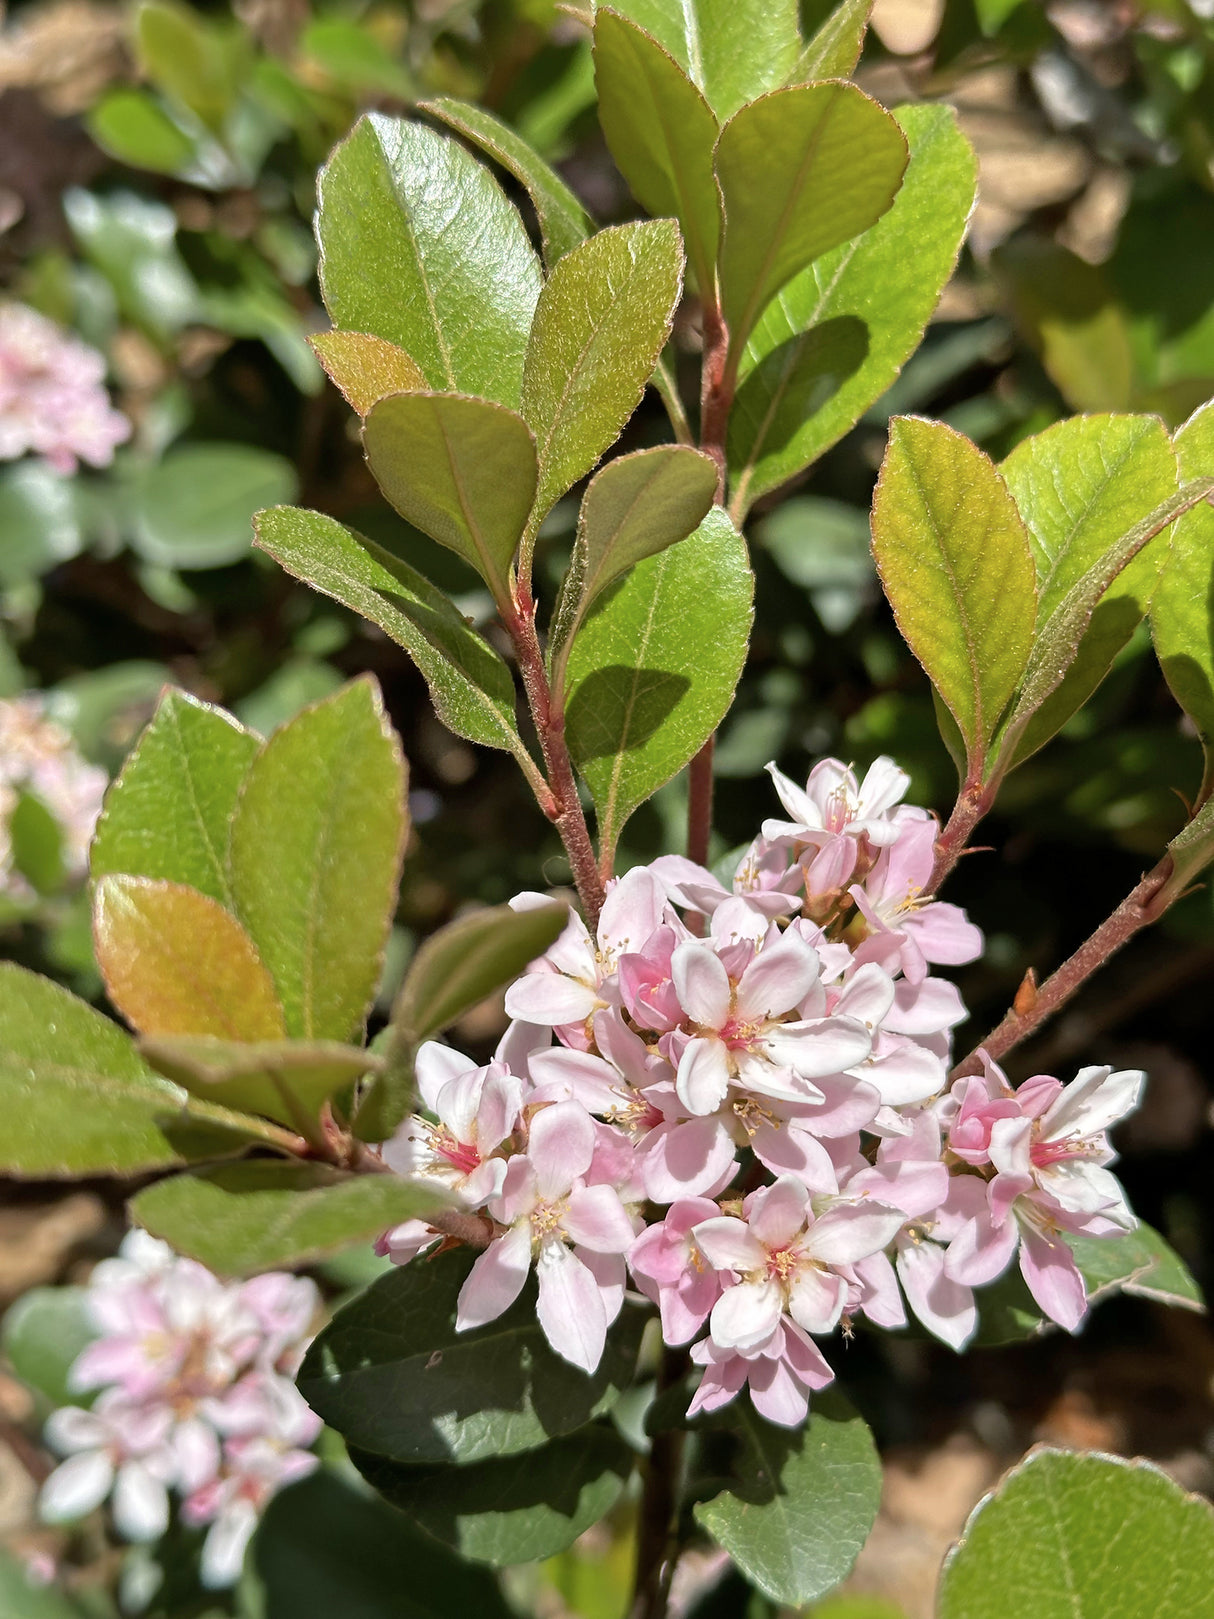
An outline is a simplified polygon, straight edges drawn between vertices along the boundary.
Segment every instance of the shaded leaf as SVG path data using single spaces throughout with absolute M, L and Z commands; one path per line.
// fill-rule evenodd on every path
M 367 1051 L 327 1041 L 236 1041 L 206 1035 L 144 1038 L 138 1043 L 142 1056 L 159 1072 L 201 1098 L 245 1112 L 262 1114 L 294 1130 L 302 1114 L 315 1119 L 323 1103 L 366 1073 L 379 1070 L 382 1061 Z
M 257 446 L 231 443 L 181 445 L 141 471 L 132 489 L 131 543 L 142 558 L 159 566 L 190 570 L 225 566 L 245 558 L 252 544 L 252 518 L 258 509 L 296 498 L 297 478 L 292 463 Z
M 799 56 L 788 82 L 793 85 L 822 79 L 850 77 L 859 61 L 874 0 L 843 0 L 827 16 Z
M 1071 408 L 1078 411 L 1128 410 L 1133 397 L 1134 367 L 1130 332 L 1125 311 L 1116 301 L 1102 271 L 1051 241 L 1023 236 L 997 251 L 991 263 L 1008 288 L 1018 321 L 1041 356 L 1043 366 Z
M 406 834 L 406 766 L 375 681 L 365 675 L 301 713 L 272 736 L 252 764 L 240 798 L 231 832 L 231 878 L 236 907 L 276 985 L 285 1013 L 286 1033 L 298 1038 L 346 1040 L 360 1029 L 378 983 L 384 947 L 395 906 Z
M 98 1334 L 88 1315 L 86 1288 L 77 1286 L 42 1287 L 28 1289 L 5 1310 L 0 1340 L 4 1353 L 16 1374 L 53 1406 L 80 1403 L 80 1395 L 69 1385 L 69 1370 L 78 1355 Z
M 632 1379 L 644 1313 L 629 1306 L 611 1331 L 599 1370 L 590 1376 L 555 1354 L 536 1320 L 534 1280 L 528 1283 L 518 1301 L 488 1326 L 457 1334 L 454 1325 L 456 1299 L 473 1257 L 464 1249 L 392 1271 L 340 1310 L 309 1349 L 297 1383 L 311 1406 L 354 1447 L 403 1463 L 467 1463 L 534 1451 L 550 1439 L 574 1432 L 607 1410 Z
M 219 128 L 234 97 L 235 85 L 228 57 L 217 34 L 189 7 L 152 0 L 143 0 L 137 14 L 137 48 L 146 77 L 215 130 Z
M 752 612 L 753 581 L 743 541 L 721 508 L 713 508 L 693 536 L 640 563 L 595 603 L 572 642 L 568 656 L 566 721 L 569 750 L 595 801 L 601 850 L 608 859 L 628 815 L 693 757 L 727 712 L 745 659 Z
M 509 569 L 536 495 L 537 469 L 536 444 L 523 418 L 486 400 L 451 394 L 415 393 L 393 395 L 376 403 L 366 418 L 362 435 L 369 465 L 387 499 L 411 524 L 460 555 L 486 580 L 500 606 L 510 602 Z
M 533 529 L 558 498 L 594 466 L 636 408 L 670 333 L 682 286 L 683 254 L 676 225 L 668 219 L 633 223 L 602 231 L 572 250 L 557 264 L 540 294 L 526 357 L 521 411 L 535 436 L 539 469 Z
M 335 327 L 377 335 L 405 349 L 420 367 L 430 388 L 459 390 L 516 406 L 519 400 L 524 352 L 542 279 L 540 267 L 518 213 L 487 170 L 460 143 L 421 124 L 373 113 L 361 119 L 320 173 L 317 227 L 322 292 Z
M 90 852 L 90 868 L 95 878 L 117 872 L 186 885 L 223 904 L 232 901 L 227 866 L 228 831 L 240 789 L 261 741 L 222 710 L 175 688 L 166 689 L 150 722 L 107 793 Z
M 223 1276 L 239 1276 L 310 1263 L 348 1245 L 369 1242 L 389 1227 L 450 1205 L 450 1197 L 432 1183 L 413 1183 L 388 1174 L 344 1175 L 323 1165 L 259 1159 L 161 1180 L 137 1194 L 128 1205 L 135 1221 L 178 1251 Z
M 0 1609 L 8 1619 L 90 1619 L 88 1613 L 59 1588 L 38 1583 L 31 1575 L 24 1560 L 0 1549 Z
M 216 1034 L 238 1040 L 274 1039 L 284 1033 L 282 1009 L 271 977 L 250 938 L 235 917 L 214 900 L 185 885 L 141 877 L 110 875 L 100 878 L 94 892 L 93 931 L 96 959 L 112 1002 L 135 1028 L 146 1034 Z
M 403 348 L 367 333 L 334 330 L 312 336 L 309 341 L 326 372 L 354 410 L 364 418 L 378 400 L 387 395 L 426 388 L 426 380 L 421 370 Z
M 63 887 L 66 875 L 64 852 L 64 828 L 56 817 L 37 796 L 27 791 L 18 791 L 15 802 L 8 816 L 6 829 L 12 866 L 41 895 L 52 895 Z
M 1166 680 L 1176 700 L 1195 725 L 1206 756 L 1204 793 L 1214 779 L 1214 510 L 1208 502 L 1193 507 L 1174 526 L 1171 548 L 1150 610 L 1154 643 Z M 1174 441 L 1182 480 L 1199 475 L 1214 466 L 1214 403 L 1200 408 L 1177 433 Z
M 907 143 L 894 118 L 852 85 L 835 82 L 777 90 L 741 109 L 722 130 L 714 165 L 723 200 L 725 224 L 720 259 L 721 302 L 735 356 L 741 351 L 767 304 L 793 276 L 822 254 L 866 230 L 891 206 L 907 164 Z
M 481 106 L 445 96 L 419 104 L 419 110 L 438 118 L 476 144 L 516 178 L 526 190 L 536 211 L 547 266 L 550 271 L 559 259 L 591 234 L 592 224 L 579 201 L 562 179 L 518 133 Z

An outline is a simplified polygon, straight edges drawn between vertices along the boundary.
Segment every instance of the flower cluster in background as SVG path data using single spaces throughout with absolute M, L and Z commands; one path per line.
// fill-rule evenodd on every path
M 106 772 L 82 759 L 69 732 L 46 715 L 44 699 L 35 692 L 0 701 L 0 890 L 15 898 L 29 898 L 30 888 L 15 867 L 11 820 L 23 794 L 31 795 L 51 815 L 61 831 L 63 874 L 70 879 L 81 879 L 87 871 L 88 850 L 109 781 Z
M 501 1315 L 536 1269 L 539 1320 L 552 1346 L 572 1363 L 593 1370 L 631 1279 L 659 1307 L 666 1343 L 685 1345 L 704 1372 L 690 1410 L 715 1410 L 748 1385 L 758 1411 L 784 1426 L 804 1421 L 810 1393 L 834 1376 L 815 1340 L 860 1313 L 886 1329 L 906 1325 L 906 1309 L 956 1350 L 977 1331 L 974 1289 L 1003 1273 L 1015 1257 L 1042 1312 L 1073 1331 L 1088 1303 L 1067 1235 L 1117 1236 L 1136 1225 L 1109 1165 L 1108 1126 L 1136 1105 L 1143 1075 L 1086 1068 L 1069 1086 L 1039 1075 L 1015 1090 L 990 1060 L 977 1077 L 948 1081 L 952 1031 L 966 1016 L 957 988 L 931 969 L 975 960 L 983 938 L 958 907 L 927 898 L 937 826 L 927 811 L 902 804 L 909 780 L 889 759 L 878 759 L 861 782 L 837 760 L 819 762 L 803 790 L 771 769 L 787 819 L 766 821 L 728 888 L 709 871 L 673 856 L 633 870 L 611 887 L 594 937 L 575 915 L 556 945 L 506 993 L 512 1024 L 487 1068 L 438 1043 L 422 1047 L 417 1074 L 428 1116 L 413 1116 L 383 1151 L 397 1173 L 438 1179 L 491 1221 L 492 1239 L 473 1264 L 459 1299 L 458 1327 L 473 1328 Z M 387 1232 L 379 1248 L 405 1264 L 439 1239 L 421 1220 Z
M 51 1415 L 45 1432 L 50 1447 L 66 1457 L 43 1485 L 40 1507 L 46 1521 L 74 1520 L 109 1498 L 116 1527 L 125 1538 L 137 1542 L 158 1539 L 169 1525 L 172 1493 L 178 1495 L 182 1522 L 207 1529 L 201 1560 L 201 1579 L 212 1588 L 233 1583 L 240 1574 L 246 1545 L 266 1504 L 279 1488 L 311 1472 L 318 1462 L 310 1450 L 322 1426 L 292 1383 L 315 1323 L 320 1299 L 312 1281 L 274 1272 L 240 1284 L 227 1284 L 143 1232 L 133 1231 L 125 1238 L 118 1256 L 95 1267 L 87 1293 L 88 1314 L 98 1334 L 71 1366 L 70 1383 L 80 1393 L 100 1391 L 90 1407 L 64 1406 Z
M 131 427 L 127 418 L 113 407 L 104 385 L 105 361 L 96 351 L 30 307 L 14 302 L 0 304 L 0 460 L 13 460 L 31 452 L 43 456 L 58 473 L 72 474 L 81 460 L 97 468 L 111 463 L 115 447 L 130 437 Z

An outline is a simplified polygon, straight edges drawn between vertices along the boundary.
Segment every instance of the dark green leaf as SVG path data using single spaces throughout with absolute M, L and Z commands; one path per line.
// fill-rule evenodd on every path
M 887 390 L 919 343 L 941 291 L 953 270 L 974 201 L 977 162 L 951 108 L 922 104 L 901 108 L 896 115 L 908 141 L 911 155 L 905 178 L 888 212 L 862 235 L 822 256 L 787 284 L 762 314 L 740 363 L 740 381 L 730 420 L 731 510 L 743 515 L 754 501 L 816 460 Z M 905 251 L 908 239 L 916 243 L 913 255 Z
M 504 1567 L 554 1556 L 604 1516 L 616 1502 L 632 1470 L 635 1455 L 611 1429 L 596 1426 L 519 1456 L 490 1459 L 464 1466 L 409 1467 L 368 1452 L 353 1450 L 351 1458 L 369 1483 L 407 1516 L 410 1523 L 471 1561 Z
M 325 1469 L 277 1494 L 267 1509 L 252 1545 L 251 1558 L 264 1590 L 264 1619 L 454 1619 L 511 1619 L 511 1614 L 492 1576 L 460 1561 L 415 1530 L 406 1518 Z
M 1035 573 L 1026 531 L 1000 474 L 975 445 L 945 425 L 907 416 L 891 422 L 889 443 L 874 498 L 872 524 L 874 557 L 900 630 L 960 726 L 975 768 L 980 765 L 1005 707 L 1020 682 L 1030 656 L 1036 612 Z
M 260 741 L 225 712 L 173 687 L 165 691 L 152 719 L 107 795 L 89 856 L 93 876 L 122 873 L 185 884 L 225 905 L 232 901 L 227 868 L 229 828 L 239 792 Z
M 414 393 L 394 395 L 379 401 L 367 415 L 362 435 L 369 465 L 387 499 L 411 524 L 460 555 L 487 581 L 500 607 L 510 602 L 510 566 L 537 493 L 537 447 L 527 424 L 514 412 L 486 400 L 453 394 Z
M 141 1053 L 154 1069 L 200 1098 L 242 1111 L 264 1115 L 294 1130 L 302 1117 L 315 1118 L 324 1102 L 362 1076 L 383 1066 L 380 1059 L 365 1050 L 325 1041 L 273 1041 L 241 1042 L 206 1035 L 144 1038 L 138 1043 Z
M 853 86 L 835 82 L 776 90 L 740 110 L 722 130 L 714 163 L 723 201 L 725 225 L 720 260 L 721 301 L 733 352 L 737 357 L 768 303 L 788 281 L 816 258 L 867 229 L 891 206 L 907 164 L 907 141 L 892 117 Z
M 387 395 L 426 388 L 426 382 L 421 370 L 404 350 L 384 339 L 367 334 L 334 330 L 308 339 L 326 372 L 359 416 L 366 416 L 376 402 Z
M 504 749 L 531 765 L 514 723 L 515 693 L 509 670 L 494 650 L 470 628 L 449 600 L 420 574 L 382 548 L 320 513 L 284 507 L 257 514 L 257 544 L 290 572 L 377 625 L 409 653 L 427 680 L 438 717 L 454 732 L 484 745 Z
M 535 208 L 548 269 L 590 234 L 593 226 L 579 201 L 562 179 L 516 131 L 482 107 L 447 96 L 420 103 L 418 109 L 440 119 L 491 156 L 524 186 Z
M 567 734 L 571 753 L 595 800 L 602 852 L 612 852 L 627 816 L 696 754 L 728 710 L 745 658 L 752 612 L 753 581 L 743 540 L 720 508 L 714 508 L 692 537 L 639 564 L 595 603 L 570 647 L 567 669 Z
M 221 1275 L 236 1276 L 311 1263 L 351 1243 L 369 1243 L 387 1228 L 448 1206 L 451 1198 L 433 1184 L 412 1183 L 388 1174 L 345 1175 L 321 1165 L 259 1159 L 165 1179 L 139 1193 L 129 1204 L 132 1217 L 154 1235 Z
M 596 9 L 594 56 L 600 123 L 611 154 L 638 201 L 653 215 L 679 218 L 690 266 L 699 289 L 712 289 L 720 228 L 720 200 L 713 172 L 713 150 L 720 128 L 704 97 L 672 57 L 652 37 L 608 7 Z
M 308 1352 L 297 1383 L 311 1406 L 354 1446 L 403 1463 L 466 1463 L 534 1451 L 549 1439 L 572 1433 L 607 1410 L 632 1379 L 644 1313 L 629 1306 L 611 1332 L 600 1368 L 591 1377 L 558 1356 L 548 1345 L 536 1319 L 533 1281 L 506 1313 L 485 1327 L 457 1334 L 454 1325 L 456 1300 L 472 1257 L 464 1250 L 403 1267 L 383 1277 L 335 1315 Z
M 378 983 L 385 943 L 396 904 L 401 861 L 407 832 L 405 763 L 374 680 L 362 676 L 329 698 L 309 707 L 271 737 L 249 770 L 232 827 L 229 865 L 236 907 L 274 980 L 285 1011 L 288 1035 L 346 1041 L 361 1027 Z
M 859 61 L 874 0 L 843 0 L 828 15 L 803 50 L 789 79 L 790 84 L 808 83 L 815 80 L 850 77 Z
M 724 121 L 745 104 L 784 82 L 800 48 L 797 0 L 677 0 L 622 0 L 617 9 L 654 38 L 703 93 L 719 120 Z
M 89 133 L 101 148 L 121 163 L 175 176 L 191 165 L 195 157 L 195 143 L 168 115 L 157 101 L 143 89 L 123 87 L 108 91 L 91 111 L 87 120 Z
M 245 558 L 252 544 L 252 518 L 260 508 L 292 500 L 297 492 L 297 478 L 291 462 L 255 446 L 231 443 L 182 445 L 142 471 L 132 489 L 131 542 L 146 561 L 165 567 L 188 570 L 225 566 Z
M 1056 1614 L 1076 1619 L 1188 1619 L 1208 1611 L 1214 1582 L 1214 1521 L 1208 1501 L 1188 1495 L 1152 1464 L 1101 1455 L 1079 1455 L 1043 1448 L 1031 1453 L 972 1513 L 962 1537 L 945 1561 L 938 1598 L 938 1619 L 1039 1619 Z
M 1179 705 L 1195 724 L 1206 754 L 1205 789 L 1214 779 L 1214 508 L 1207 502 L 1195 506 L 1178 521 L 1173 531 L 1172 546 L 1150 611 L 1154 643 L 1166 679 Z M 1214 404 L 1203 406 L 1177 433 L 1174 440 L 1182 479 L 1198 476 L 1214 465 Z
M 419 124 L 370 113 L 336 150 L 320 176 L 317 230 L 321 248 L 321 286 L 335 326 L 377 335 L 405 349 L 420 367 L 430 388 L 459 390 L 517 407 L 520 395 L 524 351 L 542 281 L 540 267 L 518 213 L 487 170 L 457 141 Z
M 815 1396 L 808 1425 L 790 1430 L 763 1421 L 745 1396 L 729 1409 L 728 1426 L 739 1435 L 742 1447 L 732 1487 L 694 1508 L 696 1520 L 725 1548 L 750 1581 L 775 1602 L 799 1606 L 828 1592 L 848 1574 L 872 1527 L 880 1498 L 881 1468 L 867 1425 L 841 1396 L 833 1393 Z
M 660 219 L 606 229 L 570 251 L 555 267 L 539 298 L 525 363 L 521 410 L 536 439 L 539 475 L 533 530 L 559 496 L 590 471 L 635 410 L 669 336 L 682 287 L 683 253 L 675 222 Z
M 18 1376 L 54 1406 L 74 1403 L 80 1396 L 69 1384 L 68 1373 L 78 1354 L 98 1335 L 86 1308 L 87 1289 L 74 1286 L 44 1287 L 28 1289 L 4 1313 L 1 1343 L 8 1361 Z

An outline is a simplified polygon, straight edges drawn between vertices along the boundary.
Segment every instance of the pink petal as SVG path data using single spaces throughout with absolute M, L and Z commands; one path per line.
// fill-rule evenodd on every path
M 440 1092 L 449 1081 L 465 1073 L 475 1070 L 477 1066 L 473 1059 L 456 1050 L 437 1041 L 426 1041 L 419 1047 L 415 1068 L 419 1091 L 426 1106 L 432 1113 L 438 1113 L 437 1101 Z
M 897 1272 L 912 1310 L 926 1328 L 959 1353 L 977 1329 L 978 1314 L 972 1289 L 948 1276 L 944 1270 L 945 1251 L 932 1242 L 922 1241 L 918 1244 L 908 1241 L 899 1250 L 896 1263 Z
M 800 1427 L 808 1414 L 809 1400 L 805 1389 L 783 1360 L 765 1359 L 751 1363 L 749 1377 L 751 1399 L 757 1412 L 767 1421 L 789 1428 Z
M 811 1267 L 798 1270 L 792 1281 L 789 1294 L 789 1308 L 794 1320 L 807 1331 L 818 1333 L 829 1333 L 839 1320 L 848 1290 L 847 1281 L 841 1276 Z
M 627 1269 L 624 1256 L 618 1253 L 604 1253 L 578 1248 L 575 1255 L 594 1277 L 603 1304 L 606 1322 L 608 1326 L 617 1318 L 622 1308 L 626 1291 Z
M 947 1250 L 945 1260 L 945 1274 L 953 1280 L 971 1286 L 979 1286 L 994 1280 L 1007 1268 L 1019 1244 L 1019 1231 L 1013 1218 L 994 1226 L 986 1212 L 963 1222 Z
M 605 1342 L 607 1320 L 605 1307 L 595 1275 L 560 1241 L 548 1241 L 541 1249 L 537 1262 L 538 1296 L 537 1314 L 541 1326 L 553 1349 L 564 1358 L 589 1373 L 597 1369 Z
M 782 1016 L 800 1003 L 818 978 L 819 964 L 816 953 L 796 933 L 785 933 L 778 943 L 764 948 L 746 968 L 738 985 L 735 1013 L 745 1022 L 767 1016 Z
M 730 1014 L 731 988 L 726 969 L 715 953 L 705 945 L 694 942 L 679 944 L 671 956 L 671 973 L 680 1003 L 690 1022 L 708 1029 L 720 1029 Z
M 526 973 L 511 985 L 505 995 L 505 1009 L 508 1016 L 532 1023 L 553 1026 L 585 1021 L 601 1003 L 597 990 L 580 980 L 557 973 L 539 971 Z
M 743 1273 L 765 1267 L 767 1255 L 765 1249 L 752 1233 L 745 1222 L 734 1217 L 717 1215 L 696 1225 L 692 1232 L 696 1244 L 710 1264 L 719 1270 L 739 1271 Z
M 814 1222 L 803 1243 L 804 1252 L 824 1264 L 851 1263 L 883 1249 L 889 1244 L 905 1222 L 906 1217 L 901 1209 L 868 1200 L 836 1204 Z
M 531 1264 L 530 1228 L 520 1223 L 492 1242 L 475 1261 L 460 1291 L 457 1307 L 456 1331 L 467 1331 L 496 1319 L 517 1299 L 525 1283 Z
M 754 1192 L 746 1201 L 745 1211 L 752 1236 L 765 1248 L 773 1250 L 786 1248 L 805 1226 L 809 1209 L 809 1195 L 806 1187 L 792 1176 L 783 1176 L 770 1186 Z
M 1061 1238 L 1050 1238 L 1025 1224 L 1021 1231 L 1020 1268 L 1031 1293 L 1043 1312 L 1069 1332 L 1075 1332 L 1087 1312 L 1087 1300 L 1084 1282 L 1076 1264 L 1072 1250 Z
M 749 1350 L 759 1348 L 768 1341 L 779 1324 L 782 1306 L 780 1288 L 772 1281 L 765 1279 L 758 1282 L 741 1282 L 727 1288 L 711 1311 L 710 1330 L 715 1343 L 725 1349 Z
M 862 1023 L 848 1017 L 831 1017 L 783 1024 L 771 1031 L 764 1044 L 771 1061 L 789 1068 L 800 1077 L 811 1080 L 843 1072 L 864 1061 L 871 1051 L 871 1034 Z
M 531 1120 L 527 1155 L 535 1169 L 538 1193 L 543 1200 L 563 1195 L 577 1178 L 585 1174 L 593 1157 L 595 1145 L 594 1123 L 585 1109 L 579 1102 L 565 1101 L 543 1108 Z
M 714 1114 L 728 1093 L 730 1076 L 726 1048 L 720 1040 L 710 1037 L 690 1039 L 680 1059 L 676 1080 L 676 1093 L 690 1114 L 701 1116 Z
M 638 866 L 631 870 L 610 888 L 602 908 L 597 931 L 600 944 L 609 958 L 613 959 L 626 951 L 640 951 L 661 922 L 666 900 L 665 890 L 659 877 L 648 867 Z
M 838 1191 L 837 1177 L 830 1155 L 820 1141 L 803 1129 L 797 1129 L 793 1122 L 778 1124 L 761 1121 L 756 1125 L 750 1145 L 759 1161 L 776 1176 L 793 1175 L 811 1191 L 817 1193 L 833 1193 Z
M 1085 1068 L 1064 1090 L 1042 1121 L 1042 1132 L 1045 1139 L 1054 1140 L 1070 1135 L 1085 1137 L 1098 1135 L 1138 1106 L 1146 1076 L 1141 1070 L 1110 1071 L 1106 1068 Z
M 646 1193 L 655 1202 L 671 1203 L 680 1198 L 699 1196 L 720 1185 L 723 1178 L 728 1179 L 735 1163 L 733 1143 L 718 1117 L 702 1117 L 682 1122 L 661 1124 L 649 1132 L 638 1150 L 639 1166 Z
M 623 1254 L 631 1247 L 635 1235 L 633 1227 L 616 1191 L 608 1185 L 574 1187 L 561 1223 L 572 1241 L 579 1246 L 604 1254 Z

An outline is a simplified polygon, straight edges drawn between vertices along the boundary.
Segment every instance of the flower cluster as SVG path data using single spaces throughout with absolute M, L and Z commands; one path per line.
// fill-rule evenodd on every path
M 131 1541 L 156 1540 L 169 1526 L 171 1490 L 179 1495 L 181 1519 L 191 1527 L 207 1526 L 201 1561 L 202 1581 L 212 1588 L 234 1583 L 240 1572 L 247 1543 L 266 1504 L 280 1487 L 313 1471 L 317 1459 L 308 1451 L 322 1427 L 291 1381 L 307 1345 L 320 1300 L 312 1281 L 274 1272 L 231 1286 L 141 1231 L 132 1231 L 117 1256 L 96 1266 L 87 1291 L 87 1309 L 98 1334 L 71 1366 L 70 1385 L 79 1392 L 101 1390 L 90 1407 L 63 1406 L 49 1417 L 45 1437 L 66 1458 L 43 1485 L 40 1507 L 46 1521 L 74 1520 L 110 1498 L 116 1528 Z
M 131 436 L 128 418 L 113 408 L 104 385 L 105 362 L 100 354 L 30 307 L 12 302 L 0 305 L 0 460 L 16 459 L 30 451 L 43 456 L 58 473 L 72 474 L 80 459 L 97 468 L 110 464 L 115 447 Z
M 64 871 L 69 878 L 82 878 L 87 870 L 88 849 L 109 783 L 107 773 L 82 759 L 70 734 L 46 714 L 43 698 L 35 692 L 0 701 L 0 890 L 18 899 L 30 897 L 28 885 L 14 868 L 10 820 L 23 794 L 30 794 L 52 816 L 60 828 Z
M 818 763 L 803 790 L 770 767 L 787 819 L 766 821 L 728 888 L 707 870 L 672 856 L 631 871 L 611 887 L 594 936 L 575 915 L 556 944 L 507 991 L 506 1009 L 514 1021 L 487 1068 L 438 1043 L 422 1047 L 417 1076 L 428 1115 L 412 1117 L 383 1151 L 396 1172 L 438 1180 L 489 1221 L 494 1236 L 472 1266 L 459 1299 L 459 1328 L 490 1322 L 515 1301 L 535 1266 L 540 1324 L 557 1353 L 591 1371 L 631 1280 L 659 1308 L 664 1337 L 704 1369 L 691 1411 L 716 1409 L 748 1384 L 758 1411 L 785 1426 L 805 1420 L 809 1394 L 834 1376 L 815 1341 L 859 1313 L 886 1329 L 907 1324 L 906 1305 L 932 1333 L 959 1350 L 978 1326 L 973 1289 L 1003 1273 L 1015 1256 L 1042 1311 L 1072 1331 L 1087 1308 L 1084 1287 L 1065 1234 L 1115 1235 L 1135 1224 L 1113 1176 L 1106 1128 L 1136 1104 L 1142 1075 L 1087 1068 L 1070 1086 L 1039 1076 L 1014 1091 L 996 1065 L 948 1085 L 951 1033 L 966 1015 L 957 988 L 932 970 L 976 959 L 983 939 L 959 908 L 927 897 L 938 827 L 928 812 L 902 804 L 909 778 L 883 758 L 860 781 L 837 760 Z M 416 1219 L 385 1234 L 380 1250 L 404 1264 L 435 1243 L 436 1233 Z

